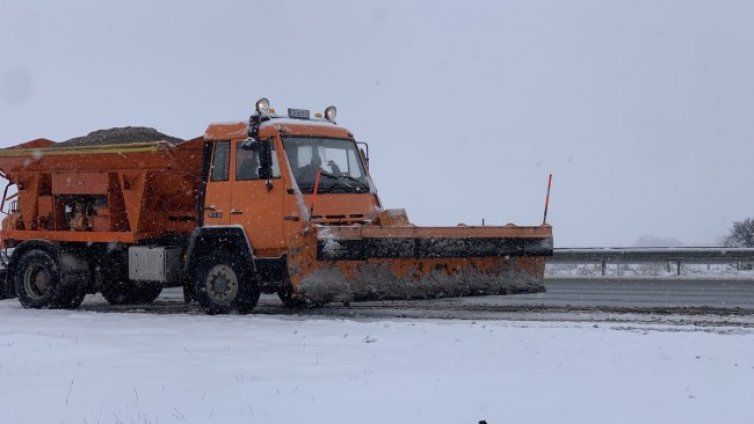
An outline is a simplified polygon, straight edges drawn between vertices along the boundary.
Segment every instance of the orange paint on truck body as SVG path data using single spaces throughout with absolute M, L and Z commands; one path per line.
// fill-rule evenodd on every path
M 0 152 L 0 168 L 18 188 L 18 209 L 5 219 L 2 232 L 4 242 L 22 241 L 33 237 L 59 242 L 117 242 L 134 243 L 171 234 L 190 234 L 195 226 L 197 205 L 196 190 L 200 181 L 202 140 L 193 140 L 176 145 L 164 142 L 142 143 L 127 145 L 84 147 L 37 147 L 21 149 L 9 148 Z M 72 219 L 77 204 L 86 207 L 87 223 L 82 226 L 73 226 Z
M 293 119 L 266 116 L 250 133 L 250 123 L 210 124 L 203 137 L 178 142 L 158 141 L 77 147 L 67 147 L 42 138 L 0 151 L 0 169 L 19 190 L 0 233 L 5 247 L 36 239 L 59 243 L 116 243 L 128 246 L 147 245 L 166 238 L 187 240 L 199 227 L 242 227 L 253 260 L 284 260 L 284 271 L 278 277 L 287 293 L 284 301 L 318 304 L 334 300 L 409 298 L 511 293 L 543 290 L 544 257 L 552 253 L 552 230 L 550 226 L 415 227 L 403 210 L 384 210 L 368 173 L 366 159 L 348 130 L 323 120 Z M 270 168 L 260 165 L 270 157 Z

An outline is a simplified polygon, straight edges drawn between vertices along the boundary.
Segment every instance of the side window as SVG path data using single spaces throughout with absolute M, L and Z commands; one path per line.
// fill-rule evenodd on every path
M 226 141 L 220 141 L 215 144 L 215 150 L 211 170 L 211 181 L 227 181 L 229 172 L 229 162 L 230 142 Z
M 241 141 L 236 144 L 236 180 L 249 180 L 258 179 L 258 169 L 260 165 L 258 151 L 245 149 L 241 148 L 243 141 Z
M 259 152 L 256 150 L 250 150 L 242 149 L 241 146 L 243 142 L 241 141 L 236 144 L 236 179 L 241 181 L 258 179 L 259 177 L 258 171 L 260 164 Z M 274 142 L 270 141 L 271 145 L 272 165 L 272 174 L 273 178 L 280 177 L 280 170 L 275 148 Z

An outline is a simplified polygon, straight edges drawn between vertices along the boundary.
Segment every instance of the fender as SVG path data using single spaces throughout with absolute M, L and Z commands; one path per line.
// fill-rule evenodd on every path
M 238 225 L 231 226 L 209 226 L 196 228 L 192 233 L 186 251 L 184 261 L 184 273 L 187 274 L 192 271 L 197 259 L 218 248 L 224 248 L 239 255 L 246 263 L 251 265 L 253 272 L 257 272 L 253 249 L 249 240 L 242 226 Z

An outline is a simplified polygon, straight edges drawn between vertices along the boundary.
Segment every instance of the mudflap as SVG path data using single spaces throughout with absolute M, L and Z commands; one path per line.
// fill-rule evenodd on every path
M 547 227 L 486 227 L 482 230 L 469 228 L 414 228 L 315 227 L 293 243 L 288 258 L 288 270 L 295 297 L 311 305 L 320 305 L 335 301 L 343 302 L 377 300 L 427 299 L 431 298 L 534 293 L 546 291 L 543 282 L 545 257 L 552 252 L 551 229 Z

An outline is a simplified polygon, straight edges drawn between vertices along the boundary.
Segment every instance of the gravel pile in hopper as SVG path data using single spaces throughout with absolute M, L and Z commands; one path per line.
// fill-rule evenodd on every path
M 79 147 L 124 144 L 159 141 L 165 141 L 176 144 L 184 140 L 162 133 L 153 128 L 137 126 L 129 126 L 127 127 L 119 127 L 108 129 L 104 129 L 91 132 L 85 136 L 76 137 L 65 141 L 54 144 L 52 147 Z

